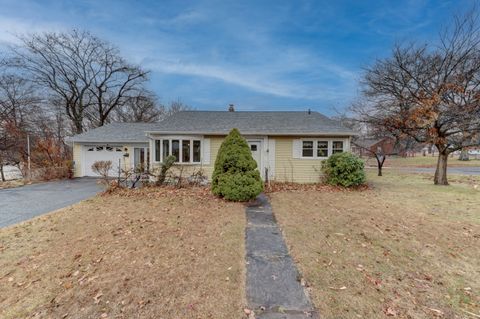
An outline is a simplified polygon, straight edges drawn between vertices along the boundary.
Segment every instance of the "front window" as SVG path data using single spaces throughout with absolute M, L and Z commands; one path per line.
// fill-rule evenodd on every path
M 160 140 L 156 140 L 155 143 L 155 161 L 159 162 L 160 160 Z
M 328 141 L 318 141 L 317 144 L 317 157 L 328 157 Z
M 310 159 L 323 159 L 327 158 L 331 155 L 337 153 L 344 152 L 346 146 L 344 141 L 340 140 L 336 140 L 325 138 L 308 138 L 310 139 L 300 140 L 301 144 L 295 147 L 302 148 L 294 151 L 299 153 L 301 158 Z
M 164 140 L 162 141 L 163 145 L 163 150 L 162 157 L 163 155 L 163 160 L 165 160 L 165 158 L 169 156 L 170 152 L 169 149 L 170 151 L 170 141 L 168 140 Z M 160 144 L 160 141 L 157 142 Z
M 332 150 L 332 154 L 339 153 L 343 152 L 343 141 L 333 141 Z
M 303 141 L 302 146 L 302 156 L 305 157 L 313 157 L 313 141 Z
M 175 156 L 176 160 L 176 162 L 180 161 L 180 145 L 179 140 L 172 140 L 172 151 L 171 155 Z
M 193 139 L 163 139 L 161 140 L 155 140 L 155 155 L 156 153 L 155 161 L 160 162 L 165 160 L 169 156 L 173 155 L 176 159 L 176 163 L 201 163 L 201 141 Z
M 193 162 L 195 163 L 199 163 L 201 159 L 201 151 L 200 153 L 201 147 L 201 141 L 199 140 L 194 140 L 193 143 Z
M 182 162 L 186 163 L 190 162 L 190 140 L 182 140 Z

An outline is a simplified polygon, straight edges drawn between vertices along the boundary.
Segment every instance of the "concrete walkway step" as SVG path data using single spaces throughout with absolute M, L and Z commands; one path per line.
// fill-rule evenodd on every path
M 270 205 L 266 196 L 262 193 L 253 204 L 246 208 L 247 221 L 246 234 L 246 250 L 247 272 L 246 285 L 247 301 L 250 309 L 255 311 L 255 318 L 274 319 L 286 319 L 319 318 L 304 288 L 300 282 L 300 275 L 289 253 L 281 232 L 277 224 Z

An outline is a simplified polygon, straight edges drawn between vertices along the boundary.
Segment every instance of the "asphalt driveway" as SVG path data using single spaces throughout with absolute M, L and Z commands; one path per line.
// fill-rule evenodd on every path
M 96 184 L 96 178 L 79 178 L 71 180 L 66 180 L 34 184 L 16 188 L 4 189 L 0 190 L 0 227 L 8 226 L 34 217 L 58 209 L 68 206 L 93 196 L 102 190 L 101 186 Z

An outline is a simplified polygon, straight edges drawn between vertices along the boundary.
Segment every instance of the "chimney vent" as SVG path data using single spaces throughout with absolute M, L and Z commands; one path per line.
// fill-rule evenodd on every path
M 309 107 L 308 112 L 309 116 L 311 113 L 311 109 Z
M 228 112 L 229 111 L 230 112 L 234 112 L 235 111 L 234 104 L 229 104 Z

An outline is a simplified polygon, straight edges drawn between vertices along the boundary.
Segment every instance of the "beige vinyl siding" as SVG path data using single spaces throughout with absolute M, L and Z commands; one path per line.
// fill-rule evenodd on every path
M 293 140 L 299 137 L 275 137 L 276 144 L 275 155 L 275 180 L 283 182 L 310 183 L 320 182 L 321 172 L 320 174 L 321 163 L 321 159 L 297 159 L 293 158 Z
M 183 177 L 189 176 L 201 169 L 210 182 L 213 173 L 214 167 L 215 162 L 218 151 L 225 137 L 223 136 L 205 136 L 204 138 L 210 139 L 210 160 L 209 164 L 179 164 L 174 166 L 173 169 L 174 174 L 178 175 L 181 173 Z M 154 163 L 154 167 L 159 167 L 159 163 Z
M 74 143 L 73 146 L 73 151 L 74 171 L 74 177 L 78 177 L 82 176 L 82 145 Z

